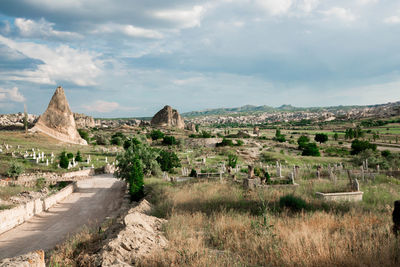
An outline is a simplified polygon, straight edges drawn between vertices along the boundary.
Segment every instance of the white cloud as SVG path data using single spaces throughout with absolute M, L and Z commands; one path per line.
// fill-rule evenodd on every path
M 400 17 L 398 16 L 390 16 L 392 17 L 388 17 L 383 20 L 385 22 L 383 23 L 390 24 L 396 24 L 400 23 Z
M 204 81 L 204 78 L 202 77 L 190 77 L 192 78 L 182 79 L 178 79 L 171 81 L 175 84 L 180 86 L 183 85 L 191 84 L 200 82 Z
M 350 22 L 350 21 L 354 21 L 356 18 L 356 16 L 352 13 L 350 9 L 346 9 L 341 7 L 333 7 L 325 11 L 321 11 L 321 13 L 328 17 L 340 19 L 339 20 Z
M 299 8 L 305 12 L 308 13 L 312 12 L 319 4 L 320 1 L 318 0 L 303 0 L 298 3 Z
M 83 38 L 80 34 L 72 32 L 64 31 L 58 31 L 53 29 L 54 23 L 47 22 L 46 20 L 42 18 L 38 22 L 28 19 L 20 18 L 16 18 L 14 22 L 15 26 L 17 27 L 20 34 L 24 37 L 50 38 L 71 39 Z
M 43 44 L 38 44 L 30 42 L 17 42 L 0 35 L 0 42 L 30 58 L 41 60 L 44 64 L 37 65 L 37 69 L 27 71 L 25 70 L 14 73 L 14 76 L 10 77 L 11 80 L 21 80 L 44 84 L 57 84 L 58 81 L 68 81 L 80 86 L 96 85 L 96 79 L 102 72 L 103 61 L 97 58 L 101 55 L 89 51 L 76 49 L 70 47 L 66 45 L 61 45 L 57 47 L 53 48 Z
M 0 101 L 8 101 L 19 102 L 23 102 L 25 101 L 25 97 L 19 91 L 17 87 L 13 87 L 12 89 L 6 89 L 0 88 Z
M 88 111 L 95 112 L 103 113 L 107 113 L 118 110 L 123 110 L 127 111 L 134 110 L 137 108 L 131 107 L 125 107 L 116 102 L 110 102 L 102 100 L 98 100 L 90 104 L 84 105 L 81 106 Z
M 264 8 L 265 9 L 272 15 L 281 15 L 287 13 L 291 7 L 293 3 L 292 0 L 256 0 L 257 4 Z
M 357 0 L 357 2 L 356 0 L 357 4 L 361 5 L 374 4 L 379 2 L 379 0 Z
M 175 10 L 173 9 L 169 10 L 165 10 L 155 11 L 152 15 L 156 18 L 162 19 L 178 23 L 180 28 L 190 28 L 198 26 L 200 26 L 201 22 L 201 20 L 205 12 L 206 8 L 203 6 L 197 6 L 199 5 L 195 6 L 191 9 L 187 10 Z
M 131 37 L 147 38 L 152 39 L 159 39 L 163 37 L 163 35 L 159 32 L 155 30 L 146 29 L 138 27 L 131 25 L 124 25 L 118 24 L 111 23 L 107 24 L 104 24 L 100 26 L 95 30 L 91 33 L 113 33 L 118 32 Z

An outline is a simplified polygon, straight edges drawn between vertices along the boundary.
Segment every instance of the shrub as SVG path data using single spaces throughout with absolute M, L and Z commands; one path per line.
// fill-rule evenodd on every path
M 78 129 L 78 132 L 81 137 L 81 138 L 85 140 L 89 143 L 90 140 L 88 132 L 82 129 Z
M 75 159 L 75 161 L 80 162 L 84 161 L 83 160 L 80 152 L 78 149 Z
M 177 167 L 181 167 L 180 161 L 178 157 L 175 152 L 165 150 L 161 150 L 158 157 L 157 158 L 157 162 L 158 162 L 160 166 L 162 171 L 165 171 L 170 172 L 173 168 Z
M 96 139 L 96 144 L 99 145 L 107 145 L 108 143 L 108 142 L 105 136 L 103 135 L 98 135 L 94 138 Z
M 10 167 L 9 168 L 6 173 L 8 177 L 12 178 L 16 178 L 24 171 L 23 166 L 16 162 L 12 162 Z
M 153 130 L 150 134 L 150 136 L 152 140 L 156 140 L 164 138 L 164 133 L 159 130 Z
M 113 135 L 110 141 L 111 144 L 114 145 L 120 146 L 123 145 L 123 139 L 125 138 L 115 135 Z
M 302 155 L 303 156 L 320 156 L 320 153 L 317 145 L 315 144 L 317 143 L 308 143 L 303 150 Z
M 46 184 L 46 182 L 45 178 L 41 177 L 42 178 L 38 178 L 36 181 L 36 187 L 40 189 L 44 188 Z
M 319 142 L 321 144 L 326 142 L 327 140 L 328 142 L 328 135 L 323 133 L 317 133 L 315 136 L 314 140 L 317 142 Z
M 307 203 L 302 198 L 294 196 L 295 195 L 290 194 L 288 195 L 282 196 L 279 201 L 280 207 L 282 208 L 286 208 L 294 212 L 305 210 L 307 207 Z
M 67 155 L 68 159 L 72 159 L 74 157 L 73 153 L 69 152 L 71 153 L 67 153 Z
M 223 140 L 219 143 L 216 144 L 216 147 L 233 146 L 233 141 L 230 139 L 223 138 Z
M 235 168 L 237 164 L 238 158 L 238 156 L 233 154 L 229 154 L 228 157 L 228 166 L 232 168 Z
M 162 139 L 162 144 L 165 145 L 175 145 L 177 142 L 174 136 L 164 136 L 163 141 Z
M 192 169 L 189 175 L 189 177 L 197 177 L 197 171 L 194 169 Z
M 59 163 L 61 168 L 67 169 L 69 164 L 69 160 L 65 151 L 63 151 L 60 156 L 60 163 Z
M 301 150 L 303 150 L 310 141 L 309 137 L 308 137 L 304 135 L 303 135 L 299 137 L 297 141 L 297 142 L 299 146 L 298 148 Z
M 354 155 L 359 154 L 359 153 L 368 149 L 370 149 L 373 151 L 375 151 L 377 147 L 377 145 L 375 144 L 371 144 L 370 142 L 366 141 L 361 141 L 357 139 L 356 139 L 352 142 L 351 149 L 351 154 Z
M 123 146 L 126 151 L 129 147 L 139 145 L 137 144 L 141 144 L 141 142 L 135 137 L 133 137 L 133 138 L 125 140 Z
M 386 158 L 389 158 L 391 156 L 391 152 L 388 150 L 383 150 L 382 152 L 381 150 L 381 155 Z
M 139 201 L 144 195 L 144 190 L 143 171 L 142 166 L 139 157 L 136 156 L 133 160 L 131 169 L 129 175 L 128 181 L 129 185 L 129 193 L 133 201 Z
M 286 141 L 285 136 L 286 135 L 281 134 L 281 132 L 279 128 L 275 130 L 277 131 L 276 132 L 275 135 L 274 140 L 280 142 L 284 142 Z
M 245 143 L 241 140 L 237 140 L 236 142 L 236 146 L 241 146 Z

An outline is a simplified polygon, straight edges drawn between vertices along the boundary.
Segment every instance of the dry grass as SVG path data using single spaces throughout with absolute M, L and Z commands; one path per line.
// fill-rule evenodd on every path
M 399 266 L 400 246 L 391 233 L 391 208 L 381 211 L 366 210 L 361 204 L 353 205 L 327 205 L 304 195 L 311 208 L 295 214 L 278 206 L 279 198 L 290 192 L 276 190 L 248 193 L 236 185 L 213 183 L 205 183 L 168 186 L 152 183 L 151 201 L 155 204 L 155 215 L 168 218 L 168 222 L 165 226 L 165 233 L 170 242 L 168 247 L 142 260 L 138 265 L 147 266 L 323 266 Z

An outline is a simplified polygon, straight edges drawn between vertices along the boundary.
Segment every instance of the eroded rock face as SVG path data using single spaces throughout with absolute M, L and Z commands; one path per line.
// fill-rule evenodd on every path
M 196 125 L 194 123 L 190 122 L 188 123 L 187 123 L 185 127 L 186 129 L 187 130 L 188 130 L 195 133 L 197 132 L 196 129 Z
M 23 125 L 24 119 L 24 113 L 17 113 L 15 114 L 1 114 L 0 117 L 0 129 L 7 129 L 12 130 L 17 129 L 19 130 L 24 128 L 24 123 Z M 28 127 L 32 127 L 39 117 L 37 116 L 29 113 L 27 117 Z
M 173 128 L 184 129 L 185 128 L 185 124 L 182 118 L 178 112 L 178 111 L 167 105 L 165 107 L 155 114 L 151 121 L 151 125 L 153 126 L 160 127 L 169 127 Z
M 76 126 L 73 113 L 71 111 L 63 89 L 62 87 L 58 87 L 55 92 L 50 102 L 46 111 L 40 116 L 38 121 L 35 125 L 31 130 L 33 132 L 41 132 L 46 134 L 61 141 L 76 144 L 87 145 L 87 142 L 81 138 L 76 128 Z
M 95 127 L 95 122 L 93 117 L 78 113 L 74 113 L 74 117 L 76 126 L 78 129 L 85 128 L 91 128 Z

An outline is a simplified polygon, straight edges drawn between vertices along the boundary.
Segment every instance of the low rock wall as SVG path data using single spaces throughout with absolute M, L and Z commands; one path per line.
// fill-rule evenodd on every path
M 51 172 L 47 173 L 39 173 L 23 174 L 19 176 L 17 180 L 0 180 L 0 187 L 8 186 L 14 184 L 12 185 L 34 186 L 36 183 L 37 179 L 41 178 L 45 178 L 47 184 L 54 184 L 61 181 L 76 181 L 86 179 L 90 176 L 94 175 L 94 168 L 87 168 L 87 169 L 59 174 Z
M 44 199 L 36 199 L 11 209 L 5 210 L 0 213 L 0 234 L 5 232 L 19 225 L 33 217 L 34 215 L 38 214 L 43 211 L 48 209 L 65 198 L 76 190 L 76 182 L 67 186 L 55 194 L 47 197 Z
M 17 267 L 46 267 L 45 263 L 44 252 L 43 250 L 39 250 L 34 252 L 33 252 L 12 258 L 8 258 L 6 259 L 0 260 L 0 266 L 4 266 L 11 267 L 13 266 Z

